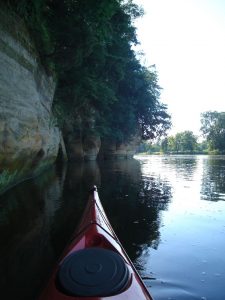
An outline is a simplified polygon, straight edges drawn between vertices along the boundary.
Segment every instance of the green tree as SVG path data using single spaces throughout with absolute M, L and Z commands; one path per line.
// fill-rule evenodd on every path
M 110 139 L 120 142 L 128 141 L 135 135 L 139 135 L 145 140 L 163 135 L 170 126 L 170 117 L 167 112 L 167 108 L 159 100 L 161 90 L 158 84 L 157 74 L 154 67 L 146 68 L 139 61 L 132 47 L 138 43 L 133 20 L 143 14 L 142 10 L 131 1 L 115 0 L 101 0 L 97 2 L 93 0 L 39 0 L 35 1 L 23 0 L 5 0 L 25 19 L 35 40 L 42 59 L 45 63 L 48 72 L 53 72 L 57 80 L 57 87 L 54 100 L 54 111 L 66 137 L 69 132 L 80 137 L 95 133 L 106 139 Z
M 168 142 L 168 138 L 167 137 L 165 138 L 161 141 L 161 148 L 160 148 L 163 153 L 167 153 L 169 148 Z
M 161 148 L 164 153 L 170 152 L 173 153 L 185 152 L 192 153 L 197 149 L 197 138 L 193 133 L 192 131 L 183 131 L 185 132 L 180 132 L 178 133 L 174 136 L 170 136 L 165 139 L 161 142 Z
M 157 75 L 154 69 L 147 70 L 146 68 L 142 67 L 135 57 L 133 52 L 128 65 L 127 63 L 127 69 L 126 74 L 127 74 L 119 84 L 116 96 L 117 96 L 118 100 L 110 105 L 107 118 L 109 131 L 109 137 L 113 137 L 120 141 L 125 141 L 136 134 L 141 136 L 143 140 L 147 140 L 162 136 L 170 126 L 170 116 L 167 114 L 165 106 L 159 102 L 160 88 L 157 83 Z
M 208 146 L 208 142 L 206 140 L 202 140 L 204 141 L 198 142 L 197 147 L 197 152 L 201 153 L 208 154 L 208 149 L 209 151 Z
M 175 141 L 175 150 L 177 153 L 183 151 L 182 146 L 183 134 L 181 131 L 179 134 L 178 132 L 175 136 L 174 143 Z
M 168 151 L 171 152 L 177 152 L 177 148 L 176 141 L 174 136 L 169 136 L 168 139 Z
M 202 127 L 201 125 L 201 130 L 208 143 L 210 151 L 211 150 L 216 150 L 224 154 L 225 150 L 225 112 L 209 111 L 208 111 L 201 114 L 201 121 Z
M 187 151 L 191 153 L 196 149 L 197 143 L 197 138 L 193 133 L 192 131 L 183 131 L 185 132 L 178 133 L 175 138 L 178 140 L 179 150 L 180 151 L 186 152 Z

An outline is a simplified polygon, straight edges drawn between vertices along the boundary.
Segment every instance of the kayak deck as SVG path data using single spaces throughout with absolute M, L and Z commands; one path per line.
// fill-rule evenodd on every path
M 58 263 L 46 288 L 39 299 L 42 300 L 94 300 L 123 300 L 127 299 L 138 300 L 153 300 L 125 251 L 119 241 L 110 224 L 99 199 L 96 187 L 94 187 L 90 194 L 87 205 L 80 223 L 69 246 Z

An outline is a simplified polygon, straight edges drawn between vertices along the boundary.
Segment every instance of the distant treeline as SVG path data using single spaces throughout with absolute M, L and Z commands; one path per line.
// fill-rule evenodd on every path
M 176 135 L 167 137 L 155 143 L 149 142 L 145 142 L 140 145 L 138 152 L 150 154 L 154 153 L 175 154 L 225 154 L 225 112 L 209 111 L 201 114 L 201 129 L 203 140 L 200 142 L 198 142 L 198 137 L 194 135 L 193 131 L 185 131 L 177 133 Z
M 157 74 L 154 66 L 148 68 L 142 65 L 134 50 L 134 46 L 138 44 L 134 22 L 135 18 L 140 17 L 144 11 L 130 0 L 125 1 L 119 0 L 32 0 L 3 0 L 6 4 L 24 19 L 36 44 L 42 63 L 49 74 L 54 76 L 57 82 L 57 88 L 54 101 L 54 109 L 55 121 L 65 132 L 72 131 L 74 135 L 83 136 L 97 133 L 101 138 L 111 139 L 121 142 L 127 141 L 136 134 L 144 140 L 162 136 L 170 126 L 170 117 L 167 112 L 166 106 L 159 101 L 160 91 L 161 89 L 158 84 Z

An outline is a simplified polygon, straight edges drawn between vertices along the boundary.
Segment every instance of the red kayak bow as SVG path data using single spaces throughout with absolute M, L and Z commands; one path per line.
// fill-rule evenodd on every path
M 40 300 L 123 300 L 127 299 L 136 300 L 153 300 L 125 251 L 120 243 L 109 222 L 99 199 L 96 187 L 94 187 L 90 194 L 89 199 L 80 224 L 74 235 L 73 240 L 56 267 L 50 280 L 46 288 L 41 295 Z

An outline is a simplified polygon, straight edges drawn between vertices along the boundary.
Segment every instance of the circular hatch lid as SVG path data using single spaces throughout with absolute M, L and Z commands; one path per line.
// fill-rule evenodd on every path
M 57 276 L 57 281 L 61 291 L 68 295 L 75 296 L 91 297 L 98 296 L 109 296 L 117 294 L 123 291 L 129 280 L 129 271 L 125 262 L 119 254 L 110 250 L 99 248 L 89 248 L 77 251 L 65 258 L 60 267 Z

